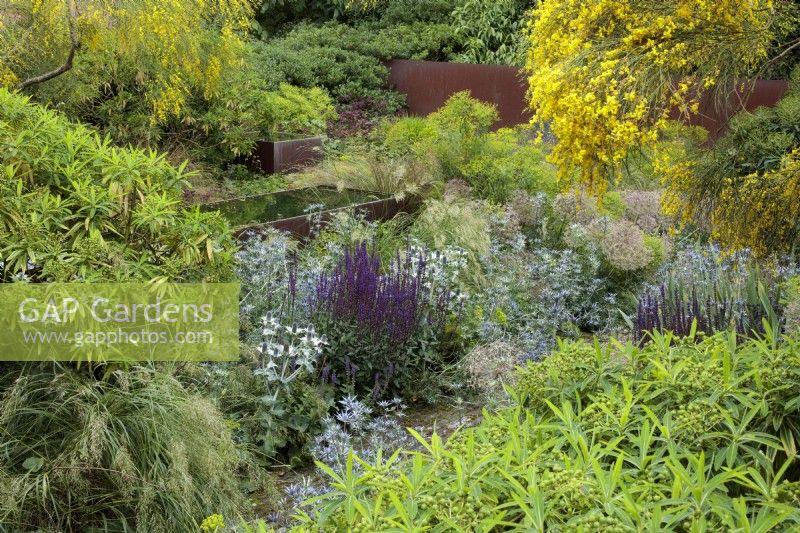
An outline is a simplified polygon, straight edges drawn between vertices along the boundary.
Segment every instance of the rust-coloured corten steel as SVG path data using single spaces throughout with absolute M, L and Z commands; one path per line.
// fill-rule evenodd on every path
M 765 80 L 758 80 L 755 84 L 747 100 L 743 101 L 742 94 L 748 92 L 752 87 L 743 87 L 734 92 L 728 97 L 726 102 L 716 102 L 710 97 L 705 98 L 701 103 L 699 113 L 688 120 L 689 124 L 702 127 L 708 131 L 710 140 L 716 140 L 725 132 L 729 119 L 743 108 L 751 111 L 761 106 L 772 107 L 787 93 L 789 85 L 787 81 Z
M 483 101 L 493 103 L 497 106 L 500 118 L 495 127 L 510 127 L 528 122 L 531 118 L 527 108 L 527 83 L 519 68 L 495 65 L 479 65 L 409 60 L 390 60 L 387 65 L 390 71 L 389 86 L 406 96 L 408 109 L 411 114 L 424 116 L 440 108 L 451 95 L 468 89 L 474 97 Z
M 495 104 L 501 117 L 494 127 L 507 127 L 527 123 L 531 116 L 527 106 L 527 83 L 523 71 L 515 67 L 491 65 L 477 65 L 408 60 L 392 60 L 387 63 L 390 73 L 388 86 L 407 96 L 407 106 L 410 114 L 424 116 L 440 108 L 454 93 L 468 89 L 476 99 Z M 732 95 L 727 106 L 718 106 L 710 99 L 706 99 L 701 106 L 700 114 L 690 120 L 690 124 L 704 126 L 713 140 L 723 133 L 729 118 L 741 109 L 741 96 Z M 788 91 L 788 81 L 757 81 L 753 92 L 745 104 L 745 109 L 752 110 L 759 106 L 772 106 Z
M 322 138 L 318 137 L 272 141 L 262 140 L 257 141 L 255 150 L 250 157 L 252 163 L 263 172 L 270 174 L 293 172 L 316 164 L 323 159 L 323 149 Z
M 410 199 L 398 200 L 394 198 L 386 198 L 342 208 L 328 210 L 312 215 L 304 215 L 243 227 L 235 231 L 236 239 L 245 240 L 253 236 L 263 234 L 264 229 L 271 228 L 291 233 L 295 237 L 302 241 L 308 240 L 312 232 L 312 222 L 323 226 L 327 225 L 335 213 L 352 209 L 357 215 L 363 215 L 366 220 L 373 221 L 387 221 L 393 218 L 401 212 L 410 212 L 417 208 L 419 203 L 417 199 Z

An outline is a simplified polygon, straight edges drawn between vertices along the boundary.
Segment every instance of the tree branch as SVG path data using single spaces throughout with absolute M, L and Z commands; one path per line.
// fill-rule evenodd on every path
M 773 57 L 763 64 L 759 71 L 759 77 L 765 73 L 769 67 L 773 65 L 792 51 L 800 46 L 800 38 L 797 39 L 786 44 L 784 49 L 780 53 Z
M 70 40 L 70 48 L 65 62 L 59 67 L 53 70 L 37 76 L 29 78 L 21 82 L 17 88 L 21 90 L 29 86 L 44 82 L 54 78 L 66 72 L 72 68 L 75 54 L 79 46 L 75 22 L 77 15 L 75 4 L 73 0 L 66 0 L 67 6 L 67 18 Z

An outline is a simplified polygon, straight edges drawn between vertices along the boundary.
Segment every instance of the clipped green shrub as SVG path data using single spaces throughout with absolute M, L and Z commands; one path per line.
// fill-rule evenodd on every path
M 104 380 L 95 380 L 83 372 L 47 363 L 37 367 L 5 367 L 0 383 L 0 524 L 13 530 L 86 531 L 95 528 L 113 531 L 196 531 L 200 520 L 214 511 L 232 516 L 245 512 L 235 472 L 239 461 L 229 430 L 219 412 L 207 399 L 188 392 L 168 372 L 144 367 L 110 372 Z
M 134 280 L 217 281 L 231 278 L 234 245 L 228 225 L 218 213 L 203 213 L 183 206 L 181 193 L 187 174 L 182 166 L 176 168 L 155 152 L 112 147 L 108 137 L 100 137 L 84 126 L 73 124 L 60 114 L 29 102 L 27 98 L 0 89 L 0 170 L 0 280 L 19 277 L 33 281 L 112 280 Z
M 275 86 L 282 82 L 307 88 L 320 87 L 326 90 L 335 98 L 362 99 L 373 98 L 386 101 L 388 113 L 392 113 L 404 104 L 402 96 L 385 88 L 388 71 L 382 60 L 394 58 L 436 59 L 439 50 L 446 48 L 451 37 L 451 28 L 445 24 L 412 23 L 383 28 L 368 24 L 351 26 L 335 22 L 329 22 L 321 25 L 299 24 L 282 37 L 268 41 L 254 44 L 255 54 L 253 59 L 256 70 L 266 74 Z
M 695 343 L 657 335 L 644 349 L 614 342 L 606 348 L 580 341 L 561 345 L 553 355 L 522 370 L 514 392 L 514 407 L 485 414 L 479 426 L 456 433 L 445 443 L 436 435 L 429 441 L 415 433 L 421 447 L 420 452 L 386 451 L 370 464 L 353 457 L 343 475 L 323 466 L 334 485 L 318 502 L 318 513 L 306 519 L 309 531 L 319 528 L 377 531 L 412 529 L 471 531 L 561 531 L 565 532 L 650 531 L 794 531 L 800 521 L 800 471 L 795 461 L 800 428 L 796 422 L 800 413 L 800 345 L 795 339 L 779 345 L 764 339 L 737 345 L 735 335 L 719 334 Z

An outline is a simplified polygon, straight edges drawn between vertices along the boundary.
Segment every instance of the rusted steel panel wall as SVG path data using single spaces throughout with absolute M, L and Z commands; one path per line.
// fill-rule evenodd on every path
M 709 131 L 709 138 L 713 140 L 718 138 L 725 132 L 729 119 L 744 108 L 751 111 L 761 106 L 773 107 L 788 91 L 788 81 L 758 80 L 755 84 L 749 97 L 745 100 L 741 91 L 733 92 L 727 99 L 720 102 L 709 97 L 702 100 L 699 113 L 688 120 L 688 124 L 701 126 Z
M 491 65 L 477 65 L 407 60 L 393 60 L 388 62 L 390 74 L 389 85 L 399 92 L 406 95 L 409 112 L 415 115 L 426 115 L 440 108 L 454 93 L 465 90 L 470 90 L 474 98 L 497 105 L 501 120 L 494 127 L 509 127 L 527 122 L 530 118 L 527 108 L 526 98 L 527 84 L 520 70 L 514 67 Z
M 501 118 L 496 127 L 513 126 L 525 123 L 531 118 L 527 106 L 527 81 L 519 68 L 493 65 L 476 65 L 407 60 L 393 60 L 386 63 L 390 71 L 389 86 L 406 95 L 410 114 L 424 116 L 438 109 L 454 93 L 469 89 L 474 97 L 496 105 Z M 741 95 L 734 95 L 730 97 L 727 105 L 718 106 L 709 98 L 702 103 L 699 116 L 693 118 L 689 123 L 702 126 L 710 131 L 711 138 L 716 138 L 723 132 L 729 118 L 741 109 Z M 788 85 L 787 81 L 757 81 L 753 93 L 744 105 L 749 111 L 763 105 L 772 106 L 787 92 Z

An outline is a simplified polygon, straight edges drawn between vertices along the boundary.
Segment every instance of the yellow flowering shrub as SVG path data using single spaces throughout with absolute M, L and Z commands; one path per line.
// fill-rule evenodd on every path
M 679 221 L 699 228 L 730 250 L 748 247 L 758 256 L 790 252 L 800 245 L 800 132 L 797 128 L 800 118 L 800 71 L 798 67 L 790 92 L 773 108 L 760 108 L 752 112 L 741 112 L 730 120 L 728 131 L 711 147 L 694 146 L 690 144 L 669 154 L 662 152 L 654 163 L 662 177 L 666 190 L 663 200 L 665 211 Z
M 718 241 L 730 249 L 750 248 L 756 256 L 767 256 L 773 253 L 790 251 L 800 243 L 800 147 L 783 157 L 779 168 L 761 173 L 755 172 L 740 177 L 730 176 L 722 179 L 713 201 L 699 203 L 692 201 L 692 193 L 699 175 L 691 162 L 686 161 L 672 165 L 669 169 L 670 186 L 665 197 L 665 210 L 678 215 L 683 222 L 692 222 L 705 217 L 712 238 Z
M 779 169 L 761 174 L 753 173 L 741 178 L 737 187 L 725 187 L 711 217 L 712 237 L 734 248 L 751 247 L 757 255 L 766 255 L 778 250 L 788 250 L 799 243 L 800 229 L 797 223 L 800 219 L 800 149 L 796 149 L 785 157 Z M 733 184 L 733 178 L 726 178 L 726 184 Z
M 74 8 L 74 22 L 79 46 L 75 61 L 78 65 L 83 54 L 107 54 L 116 59 L 116 64 L 135 69 L 137 79 L 146 89 L 146 97 L 152 108 L 154 122 L 161 122 L 180 115 L 192 90 L 198 90 L 208 98 L 223 91 L 226 81 L 225 74 L 243 66 L 244 44 L 240 35 L 249 28 L 253 7 L 250 0 L 136 0 L 122 4 L 109 0 L 81 0 Z M 0 9 L 0 66 L 0 85 L 10 87 L 31 76 L 39 75 L 63 64 L 71 46 L 68 15 L 70 3 L 63 0 L 8 0 Z
M 689 115 L 698 111 L 698 94 L 716 87 L 724 88 L 728 81 L 745 74 L 763 61 L 773 38 L 771 24 L 776 12 L 771 0 L 544 0 L 533 10 L 528 29 L 530 45 L 527 62 L 529 77 L 529 97 L 535 122 L 548 124 L 558 140 L 550 158 L 559 168 L 562 182 L 578 181 L 591 192 L 601 195 L 610 179 L 618 177 L 622 163 L 632 146 L 652 146 L 675 115 Z

